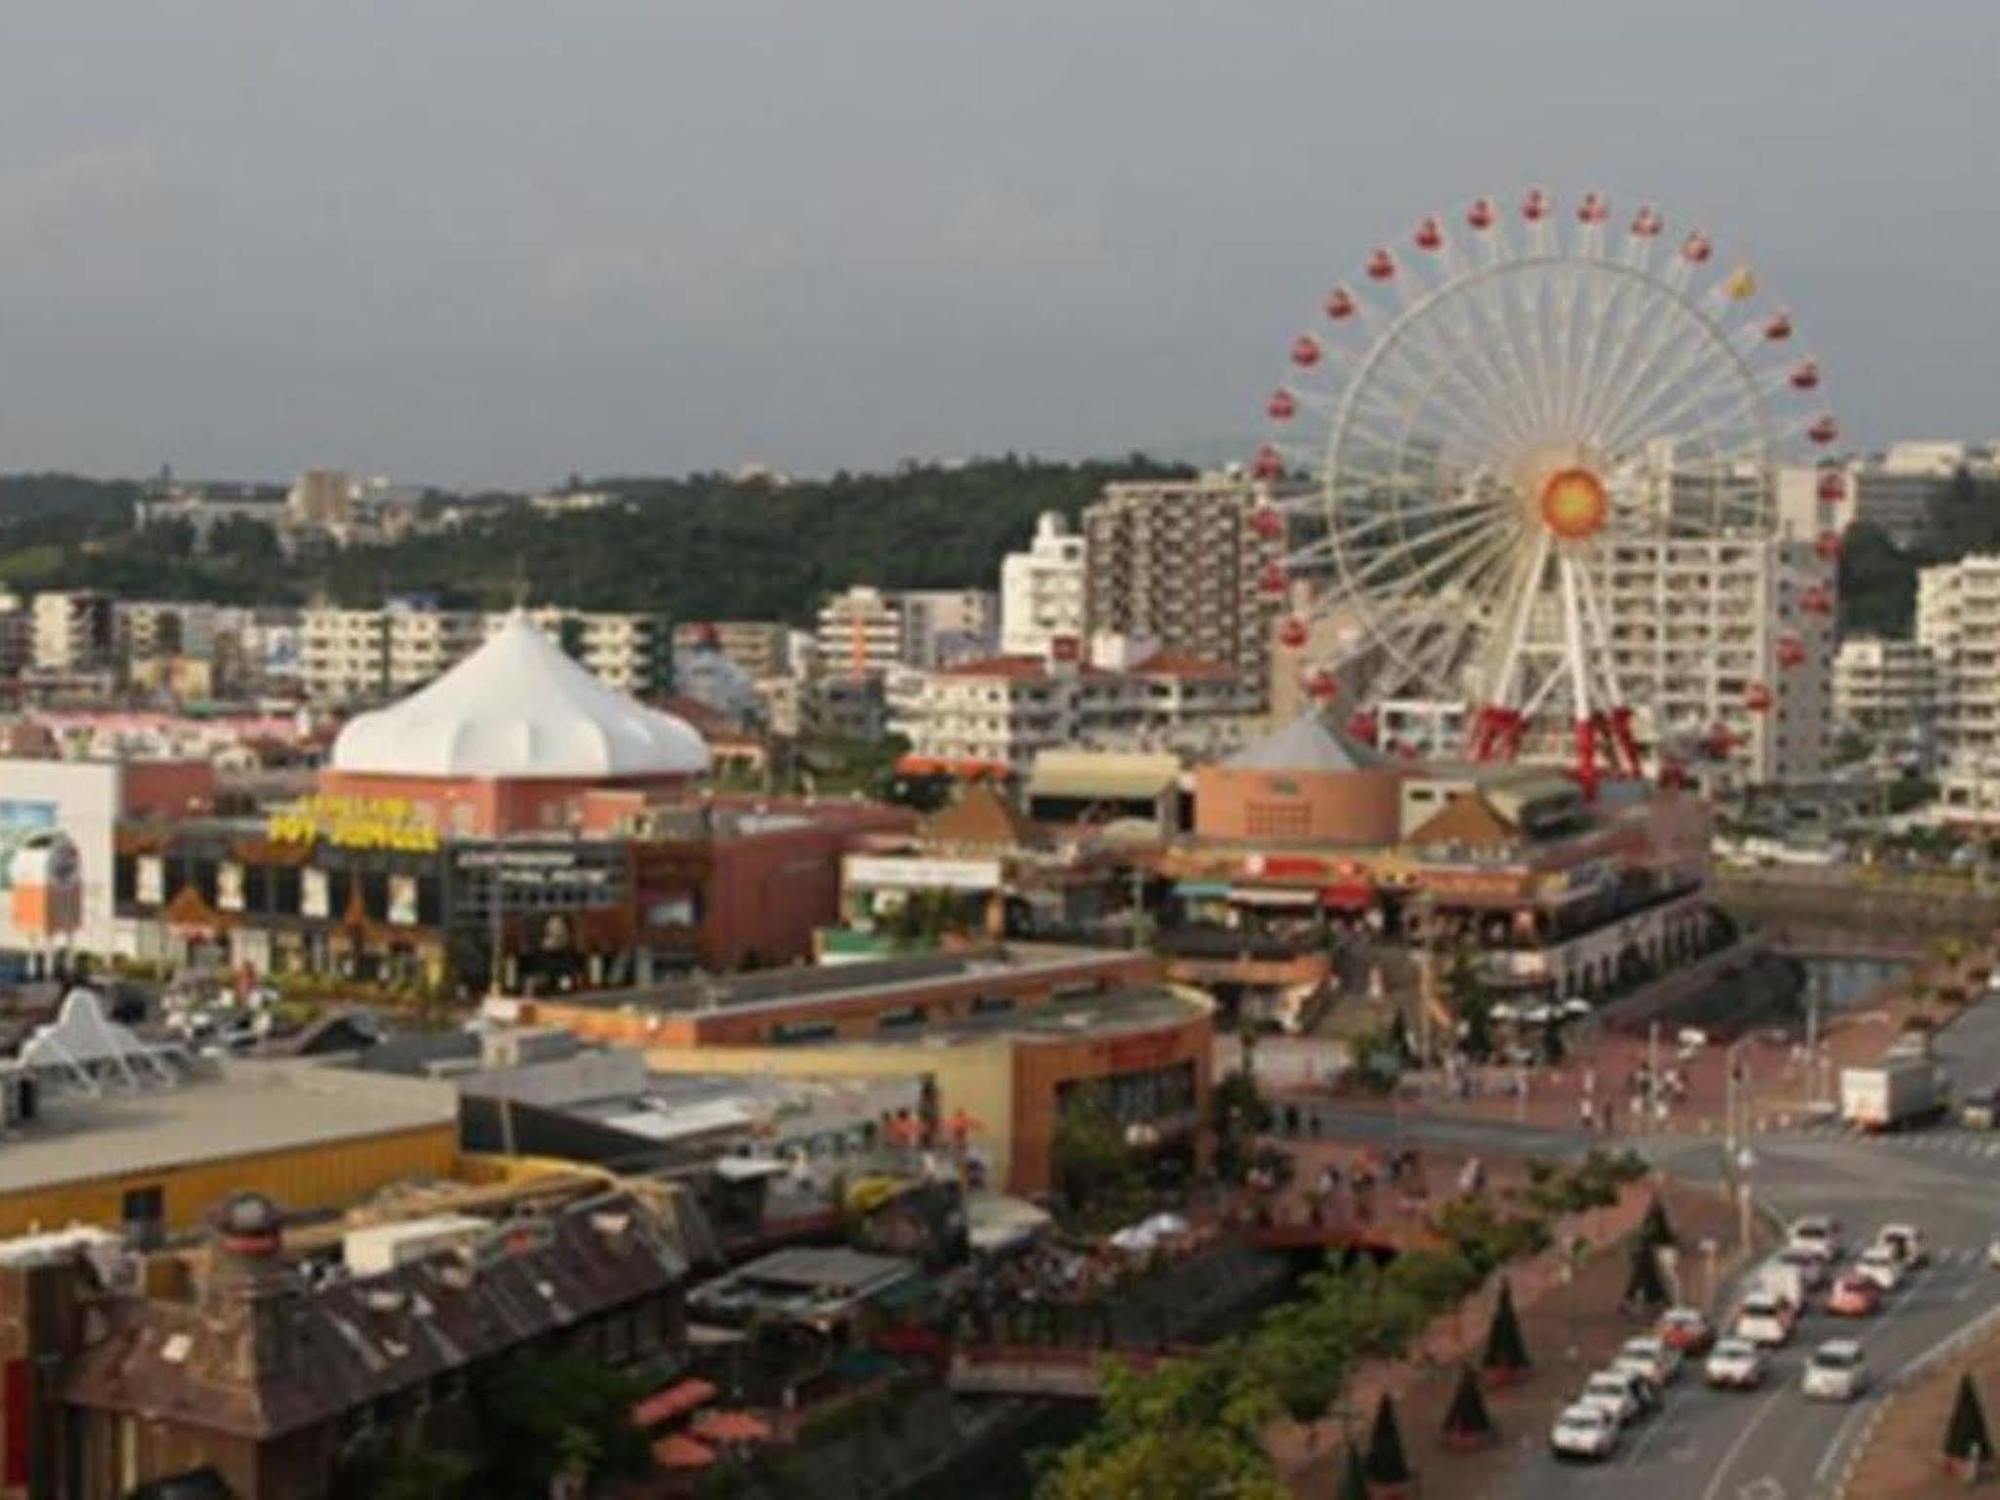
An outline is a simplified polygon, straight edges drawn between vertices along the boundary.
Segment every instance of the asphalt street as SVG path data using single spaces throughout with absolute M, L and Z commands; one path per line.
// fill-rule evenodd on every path
M 1835 1127 L 1758 1138 L 1751 1176 L 1758 1205 L 1786 1220 L 1810 1213 L 1831 1213 L 1842 1222 L 1851 1253 L 1884 1222 L 1909 1222 L 1923 1231 L 1932 1258 L 1868 1320 L 1844 1320 L 1811 1312 L 1774 1363 L 1773 1377 L 1760 1393 L 1709 1392 L 1690 1370 L 1676 1383 L 1661 1411 L 1633 1428 L 1613 1461 L 1593 1468 L 1562 1464 L 1535 1447 L 1494 1495 L 1546 1500 L 1619 1494 L 1625 1500 L 1823 1500 L 1834 1495 L 1884 1388 L 1897 1374 L 1947 1345 L 1984 1317 L 2000 1322 L 2000 1273 L 1986 1265 L 1986 1245 L 2000 1230 L 2000 1134 L 1942 1126 L 1881 1138 L 1860 1138 Z M 1869 1394 L 1847 1406 L 1808 1401 L 1798 1391 L 1802 1363 L 1815 1343 L 1837 1335 L 1861 1339 L 1872 1379 Z M 1940 1038 L 1939 1054 L 1960 1088 L 1984 1084 L 2000 1073 L 2000 1004 L 1977 1007 Z M 1713 1178 L 1721 1168 L 1721 1149 L 1711 1142 L 1648 1142 L 1647 1154 L 1679 1174 Z M 1520 1434 L 1539 1445 L 1544 1434 Z

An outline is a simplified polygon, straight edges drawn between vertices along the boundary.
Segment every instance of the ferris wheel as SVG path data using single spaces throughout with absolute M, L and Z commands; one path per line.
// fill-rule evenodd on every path
M 1767 540 L 1778 533 L 1777 466 L 1800 448 L 1828 449 L 1840 433 L 1819 402 L 1820 366 L 1798 350 L 1792 315 L 1760 304 L 1759 278 L 1749 265 L 1724 261 L 1706 232 L 1675 232 L 1651 205 L 1614 224 L 1609 200 L 1592 191 L 1564 210 L 1538 187 L 1511 210 L 1482 197 L 1457 218 L 1424 217 L 1403 247 L 1374 249 L 1353 281 L 1328 293 L 1315 326 L 1292 341 L 1288 377 L 1265 404 L 1271 433 L 1251 465 L 1261 496 L 1252 524 L 1289 550 L 1262 575 L 1265 593 L 1283 598 L 1279 642 L 1307 652 L 1306 686 L 1318 698 L 1353 695 L 1355 732 L 1373 738 L 1375 706 L 1392 698 L 1456 706 L 1471 753 L 1480 759 L 1513 758 L 1529 738 L 1565 737 L 1587 789 L 1601 772 L 1643 774 L 1631 703 L 1620 685 L 1603 576 L 1618 547 L 1689 538 Z M 1815 480 L 1820 559 L 1835 559 L 1844 477 L 1829 467 Z

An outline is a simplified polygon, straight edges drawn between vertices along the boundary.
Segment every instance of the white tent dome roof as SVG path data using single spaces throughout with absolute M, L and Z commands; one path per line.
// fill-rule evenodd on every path
M 710 766 L 709 749 L 701 735 L 681 719 L 649 708 L 607 686 L 554 645 L 518 611 L 476 651 L 415 694 L 386 708 L 356 716 L 343 727 L 333 745 L 329 767 L 336 772 L 400 776 L 570 779 L 700 774 Z

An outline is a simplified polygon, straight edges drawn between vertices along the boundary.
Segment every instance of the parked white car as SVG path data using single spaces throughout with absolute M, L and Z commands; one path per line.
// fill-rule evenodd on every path
M 1648 1402 L 1643 1380 L 1632 1372 L 1606 1369 L 1589 1377 L 1578 1403 L 1597 1407 L 1622 1426 L 1638 1419 L 1647 1410 Z
M 1888 1250 L 1898 1258 L 1905 1269 L 1916 1269 L 1926 1265 L 1928 1258 L 1921 1231 L 1911 1224 L 1888 1224 L 1879 1229 L 1875 1238 L 1875 1247 Z
M 1656 1387 L 1663 1388 L 1673 1382 L 1680 1373 L 1682 1357 L 1679 1351 L 1657 1337 L 1636 1337 L 1626 1341 L 1613 1361 L 1613 1368 L 1629 1368 L 1651 1382 Z
M 1620 1438 L 1620 1423 L 1598 1405 L 1579 1403 L 1564 1409 L 1553 1424 L 1549 1439 L 1551 1451 L 1558 1457 L 1579 1458 L 1602 1462 L 1615 1453 Z
M 1704 1379 L 1711 1387 L 1746 1390 L 1761 1387 L 1766 1373 L 1766 1360 L 1761 1348 L 1747 1340 L 1739 1338 L 1727 1338 L 1717 1343 L 1704 1364 Z
M 1829 1216 L 1816 1215 L 1800 1218 L 1791 1225 L 1787 1237 L 1788 1245 L 1817 1250 L 1829 1260 L 1837 1258 L 1841 1250 L 1840 1227 L 1837 1220 Z
M 1799 1275 L 1800 1285 L 1807 1294 L 1819 1290 L 1830 1280 L 1832 1258 L 1824 1248 L 1805 1242 L 1795 1242 L 1779 1253 L 1776 1260 L 1779 1264 L 1795 1268 Z
M 1863 1253 L 1855 1262 L 1856 1272 L 1872 1281 L 1886 1293 L 1896 1291 L 1903 1279 L 1903 1265 L 1895 1253 L 1885 1247 L 1878 1245 Z
M 1789 1341 L 1792 1330 L 1792 1317 L 1776 1299 L 1757 1294 L 1745 1300 L 1739 1307 L 1732 1326 L 1733 1336 L 1763 1348 L 1777 1347 Z
M 1842 1339 L 1824 1342 L 1813 1351 L 1804 1368 L 1801 1384 L 1802 1393 L 1809 1398 L 1839 1401 L 1852 1400 L 1862 1392 L 1867 1382 L 1865 1359 L 1861 1345 L 1856 1340 Z

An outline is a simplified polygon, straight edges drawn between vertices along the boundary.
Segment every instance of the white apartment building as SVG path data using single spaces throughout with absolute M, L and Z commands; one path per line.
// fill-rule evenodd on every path
M 681 623 L 674 626 L 672 637 L 673 654 L 676 662 L 697 651 L 718 651 L 756 681 L 790 674 L 790 628 L 778 621 L 719 620 Z
M 2000 774 L 2000 555 L 1970 555 L 1955 562 L 1923 569 L 1919 575 L 1916 628 L 1917 643 L 1930 651 L 1936 676 L 1935 730 L 1939 754 L 1946 760 L 1987 775 Z
M 893 595 L 900 612 L 902 634 L 901 663 L 927 670 L 987 655 L 995 649 L 998 633 L 999 600 L 990 590 L 904 590 Z
M 1833 691 L 1835 723 L 1867 733 L 1900 734 L 1929 726 L 1935 713 L 1938 686 L 1936 664 L 1930 648 L 1916 640 L 1857 636 L 1842 641 L 1835 659 Z
M 1085 632 L 1085 542 L 1058 512 L 1045 512 L 1038 518 L 1036 530 L 1027 550 L 1007 554 L 1002 563 L 1000 594 L 1000 652 L 1010 655 L 1045 656 L 1057 635 L 1081 639 Z
M 815 639 L 818 670 L 824 677 L 854 680 L 880 676 L 903 662 L 904 635 L 903 612 L 894 595 L 871 586 L 858 585 L 826 598 L 817 613 Z
M 506 612 L 444 610 L 413 601 L 392 601 L 380 610 L 316 606 L 303 611 L 300 629 L 300 679 L 309 699 L 341 705 L 401 696 L 429 682 L 474 650 L 509 618 Z M 528 612 L 533 622 L 601 680 L 636 696 L 664 690 L 668 680 L 666 625 L 656 616 L 640 613 L 570 611 L 546 607 Z
M 891 728 L 910 740 L 912 761 L 955 771 L 990 770 L 1025 776 L 1040 751 L 1073 746 L 1126 750 L 1171 749 L 1198 742 L 1208 752 L 1232 747 L 1257 703 L 1230 669 L 1220 664 L 1155 650 L 1128 664 L 1118 664 L 1115 655 L 1098 653 L 1107 665 L 1046 657 L 1006 655 L 935 671 L 900 675 Z
M 1831 665 L 1836 598 L 1833 570 L 1805 540 L 1759 541 L 1705 538 L 1621 541 L 1607 546 L 1600 555 L 1596 581 L 1611 639 L 1612 663 L 1623 695 L 1638 711 L 1643 736 L 1670 750 L 1726 748 L 1734 777 L 1752 784 L 1815 779 L 1826 765 L 1832 704 Z
M 40 671 L 51 673 L 85 672 L 100 668 L 110 663 L 116 643 L 112 598 L 100 592 L 71 590 L 38 592 L 33 599 L 33 665 Z

